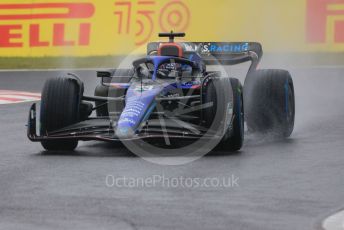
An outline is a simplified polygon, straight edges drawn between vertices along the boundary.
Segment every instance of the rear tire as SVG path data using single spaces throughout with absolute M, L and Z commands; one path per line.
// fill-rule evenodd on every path
M 244 87 L 244 96 L 247 126 L 250 132 L 259 132 L 265 134 L 270 133 L 277 137 L 289 137 L 293 131 L 295 115 L 295 99 L 293 82 L 289 72 L 284 70 L 257 70 L 247 76 Z
M 77 80 L 66 76 L 60 76 L 62 77 L 57 77 L 47 80 L 43 88 L 42 94 L 40 114 L 40 131 L 41 135 L 46 135 L 50 132 L 73 124 L 79 122 L 79 112 L 81 96 L 83 90 L 81 85 L 77 83 Z M 42 146 L 47 150 L 73 150 L 77 147 L 78 141 L 76 140 L 48 140 L 44 141 L 41 141 Z
M 237 151 L 242 147 L 244 138 L 244 119 L 242 87 L 238 79 L 232 78 L 229 79 L 223 78 L 218 79 L 210 80 L 205 89 L 204 104 L 213 103 L 211 107 L 204 109 L 203 118 L 204 118 L 205 126 L 209 128 L 211 126 L 215 130 L 223 129 L 224 124 L 219 122 L 221 119 L 221 122 L 225 119 L 228 107 L 226 106 L 229 101 L 230 94 L 228 93 L 232 88 L 233 96 L 232 102 L 233 110 L 233 119 L 230 127 L 228 127 L 221 141 L 216 148 L 227 151 Z M 218 124 L 212 124 L 215 122 L 214 119 L 217 115 L 217 112 L 221 113 L 218 118 Z M 217 108 L 217 106 L 221 106 L 221 108 Z M 222 98 L 227 97 L 229 98 Z
M 203 96 L 203 103 L 206 104 L 212 103 L 211 106 L 207 107 L 208 108 L 203 109 L 202 113 L 204 125 L 208 128 L 210 128 L 213 123 L 214 119 L 215 115 L 216 117 L 217 107 L 217 98 L 216 87 L 218 87 L 218 85 L 219 79 L 210 79 L 206 84 L 205 88 L 205 92 Z
M 228 129 L 227 133 L 221 143 L 219 147 L 225 150 L 232 151 L 237 151 L 241 149 L 243 144 L 244 138 L 244 116 L 243 93 L 243 89 L 241 84 L 239 80 L 234 78 L 229 79 L 231 82 L 233 94 L 233 112 L 232 129 Z

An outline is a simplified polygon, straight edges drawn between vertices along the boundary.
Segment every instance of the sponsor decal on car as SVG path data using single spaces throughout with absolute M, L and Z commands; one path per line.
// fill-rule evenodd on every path
M 149 85 L 144 85 L 140 86 L 142 85 L 138 85 L 135 87 L 135 91 L 139 91 L 140 92 L 152 90 L 154 87 L 155 86 Z
M 203 53 L 218 53 L 235 52 L 233 53 L 240 52 L 245 52 L 249 50 L 249 43 L 228 43 L 224 44 L 214 43 L 210 43 L 203 45 L 202 50 Z

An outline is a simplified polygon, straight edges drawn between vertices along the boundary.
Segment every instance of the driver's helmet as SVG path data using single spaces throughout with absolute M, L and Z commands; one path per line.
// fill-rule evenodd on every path
M 160 65 L 157 70 L 157 77 L 160 78 L 167 78 L 186 77 L 190 77 L 192 74 L 192 68 L 190 65 L 186 64 L 170 62 L 171 63 L 165 63 Z

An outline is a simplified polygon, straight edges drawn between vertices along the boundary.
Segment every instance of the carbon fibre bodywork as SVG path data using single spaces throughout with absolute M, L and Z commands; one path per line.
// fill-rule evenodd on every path
M 203 116 L 205 89 L 210 81 L 221 78 L 217 72 L 206 72 L 206 65 L 232 65 L 248 61 L 252 62 L 249 72 L 255 69 L 262 55 L 261 45 L 257 43 L 201 43 L 168 43 L 176 46 L 178 52 L 182 49 L 183 56 L 177 56 L 155 55 L 162 43 L 149 43 L 147 48 L 148 56 L 133 62 L 133 69 L 121 70 L 109 70 L 99 71 L 97 76 L 101 78 L 101 85 L 107 89 L 121 89 L 124 94 L 117 97 L 113 96 L 109 93 L 105 96 L 82 96 L 82 101 L 96 102 L 96 108 L 113 103 L 123 103 L 123 108 L 119 111 L 112 112 L 110 108 L 108 116 L 88 117 L 74 124 L 59 129 L 44 133 L 37 133 L 36 103 L 31 106 L 29 114 L 27 136 L 32 141 L 57 140 L 68 140 L 73 139 L 86 141 L 90 140 L 113 141 L 128 141 L 140 139 L 160 139 L 167 135 L 172 139 L 196 140 L 200 138 L 221 139 L 230 127 L 234 116 L 232 112 L 233 101 L 232 88 L 220 88 L 224 92 L 229 92 L 227 97 L 224 112 L 225 125 L 217 130 L 210 130 L 205 124 Z M 128 77 L 129 82 L 112 82 L 117 76 Z M 147 66 L 148 75 L 141 71 L 142 65 Z M 173 121 L 162 122 L 161 117 L 168 118 Z M 178 109 L 181 103 L 183 107 L 183 113 Z M 75 82 L 83 88 L 83 82 Z M 166 69 L 168 74 L 163 75 Z M 159 106 L 165 107 L 160 110 Z M 168 75 L 173 72 L 173 76 Z

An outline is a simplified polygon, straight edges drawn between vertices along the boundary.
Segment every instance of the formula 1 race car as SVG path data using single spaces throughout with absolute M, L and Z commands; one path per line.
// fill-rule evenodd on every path
M 295 111 L 293 80 L 287 70 L 257 70 L 257 66 L 262 56 L 262 48 L 259 43 L 243 42 L 175 42 L 174 37 L 185 37 L 184 33 L 159 33 L 159 37 L 169 37 L 169 42 L 152 42 L 147 45 L 147 56 L 134 61 L 129 69 L 113 69 L 96 72 L 102 82 L 96 87 L 94 96 L 83 95 L 84 86 L 80 78 L 71 73 L 47 80 L 43 87 L 39 118 L 36 118 L 36 104 L 31 105 L 28 121 L 28 138 L 32 141 L 39 141 L 46 150 L 72 150 L 76 148 L 79 140 L 119 141 L 124 142 L 140 140 L 156 143 L 167 138 L 176 141 L 180 140 L 194 142 L 200 139 L 207 140 L 219 140 L 216 146 L 228 151 L 235 151 L 241 149 L 244 138 L 244 122 L 246 122 L 248 132 L 272 133 L 280 137 L 289 137 L 293 131 Z M 229 77 L 227 71 L 209 71 L 207 67 L 232 65 L 252 61 L 243 86 L 238 79 Z M 36 130 L 36 119 L 39 119 L 39 134 Z

